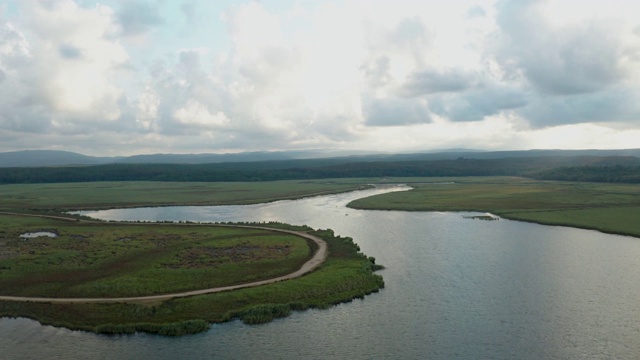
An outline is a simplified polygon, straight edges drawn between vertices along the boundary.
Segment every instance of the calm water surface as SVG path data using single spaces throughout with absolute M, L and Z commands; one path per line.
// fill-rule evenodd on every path
M 388 267 L 380 273 L 385 277 L 386 288 L 376 294 L 326 310 L 300 312 L 265 325 L 247 326 L 237 321 L 213 326 L 209 332 L 178 338 L 166 338 L 149 335 L 103 336 L 48 327 L 26 319 L 0 319 L 0 357 L 11 359 L 167 359 L 183 358 L 236 359 L 637 359 L 640 355 L 640 239 L 602 234 L 598 232 L 509 221 L 486 221 L 465 219 L 461 213 L 366 211 L 348 209 L 344 206 L 351 200 L 386 190 L 368 190 L 353 193 L 249 206 L 148 208 L 92 212 L 87 215 L 116 220 L 267 221 L 277 221 L 334 229 L 337 234 L 353 237 L 365 253 Z

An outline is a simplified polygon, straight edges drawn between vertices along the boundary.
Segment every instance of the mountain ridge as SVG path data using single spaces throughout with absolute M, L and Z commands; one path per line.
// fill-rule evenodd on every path
M 25 150 L 0 153 L 0 167 L 37 167 L 60 166 L 86 166 L 112 164 L 198 164 L 221 163 L 272 162 L 280 161 L 296 163 L 303 161 L 322 165 L 354 162 L 440 160 L 467 159 L 492 159 L 522 157 L 569 156 L 615 156 L 640 157 L 640 149 L 623 149 L 605 150 L 595 149 L 573 150 L 545 149 L 519 150 L 489 151 L 462 149 L 448 149 L 450 150 L 407 153 L 365 153 L 345 155 L 341 152 L 316 150 L 300 151 L 275 151 L 230 153 L 220 154 L 211 153 L 189 154 L 174 154 L 168 153 L 148 154 L 114 157 L 100 157 L 85 155 L 69 151 L 53 150 Z

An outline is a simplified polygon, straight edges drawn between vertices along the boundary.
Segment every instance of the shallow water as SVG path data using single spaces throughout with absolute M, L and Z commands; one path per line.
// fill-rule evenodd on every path
M 56 234 L 52 232 L 40 231 L 42 232 L 32 232 L 20 234 L 20 238 L 25 238 L 23 239 L 31 238 L 44 237 L 48 237 L 52 238 L 57 237 L 57 234 Z
M 166 338 L 149 335 L 103 336 L 42 326 L 27 319 L 0 319 L 0 347 L 3 358 L 28 359 L 54 358 L 130 359 L 214 358 L 227 359 L 280 359 L 301 358 L 324 359 L 611 359 L 635 359 L 640 353 L 640 286 L 640 239 L 562 227 L 554 227 L 504 220 L 486 221 L 463 218 L 470 213 L 449 213 L 352 210 L 345 207 L 350 200 L 386 190 L 369 190 L 360 192 L 249 206 L 149 208 L 99 211 L 87 215 L 116 220 L 276 221 L 333 229 L 340 235 L 353 237 L 365 254 L 373 256 L 387 268 L 379 273 L 385 277 L 386 287 L 379 293 L 325 310 L 305 311 L 261 326 L 247 326 L 237 321 L 213 326 L 209 332 L 178 338 Z

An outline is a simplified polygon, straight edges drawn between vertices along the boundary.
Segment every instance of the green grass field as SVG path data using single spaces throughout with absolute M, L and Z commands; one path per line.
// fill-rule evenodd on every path
M 356 190 L 366 186 L 359 183 L 327 179 L 322 180 L 254 182 L 208 183 L 150 182 L 104 182 L 39 184 L 0 185 L 0 210 L 11 211 L 56 210 L 71 210 L 122 207 L 177 205 L 221 205 L 258 203 L 297 198 Z
M 47 297 L 123 297 L 162 294 L 238 284 L 271 278 L 294 272 L 312 256 L 312 249 L 305 239 L 292 235 L 264 230 L 191 225 L 87 223 L 0 215 L 0 223 L 4 224 L 0 233 L 0 295 Z M 42 237 L 27 239 L 20 238 L 20 234 L 45 230 L 58 234 L 56 238 Z
M 394 192 L 356 200 L 349 204 L 350 207 L 364 209 L 422 211 L 471 211 L 490 212 L 511 219 L 555 225 L 562 225 L 592 229 L 610 233 L 630 235 L 640 237 L 640 185 L 633 184 L 584 183 L 568 182 L 540 181 L 521 178 L 503 177 L 477 177 L 475 178 L 413 178 L 409 183 L 414 189 L 407 192 Z M 390 179 L 387 181 L 399 181 L 399 179 Z

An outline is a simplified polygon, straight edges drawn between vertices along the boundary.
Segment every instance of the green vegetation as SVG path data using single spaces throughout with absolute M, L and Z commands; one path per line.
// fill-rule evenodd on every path
M 582 181 L 640 182 L 640 158 L 632 156 L 541 156 L 486 158 L 476 158 L 482 153 L 476 153 L 474 158 L 461 157 L 436 160 L 426 154 L 415 156 L 363 157 L 350 157 L 326 159 L 288 160 L 239 163 L 183 164 L 110 164 L 106 165 L 28 168 L 24 167 L 0 168 L 0 184 L 124 181 L 201 182 L 249 182 L 310 179 L 419 176 L 521 176 L 560 180 L 578 179 Z
M 406 183 L 414 187 L 412 191 L 390 193 L 354 201 L 349 205 L 356 208 L 425 211 L 482 211 L 513 219 L 586 228 L 640 237 L 640 186 L 628 184 L 542 181 L 515 177 L 429 177 L 384 178 L 356 179 L 219 183 L 114 182 L 0 185 L 0 210 L 23 215 L 0 215 L 0 291 L 3 295 L 70 296 L 136 296 L 203 288 L 273 277 L 290 272 L 309 257 L 313 249 L 304 239 L 259 229 L 240 229 L 190 224 L 144 224 L 87 222 L 33 217 L 25 214 L 60 215 L 62 210 L 75 209 L 193 204 L 202 205 L 252 203 L 354 190 L 368 183 Z M 291 311 L 320 308 L 362 297 L 384 286 L 382 278 L 372 272 L 382 267 L 362 254 L 350 238 L 337 237 L 329 230 L 296 229 L 314 233 L 327 241 L 330 255 L 321 267 L 303 277 L 264 286 L 170 300 L 108 304 L 102 303 L 66 304 L 0 301 L 0 316 L 26 316 L 47 324 L 102 333 L 129 333 L 141 331 L 166 335 L 179 335 L 204 331 L 210 323 L 240 319 L 246 323 L 257 324 L 288 315 Z M 21 232 L 54 231 L 59 237 L 19 240 Z M 352 175 L 365 173 L 375 167 L 354 168 Z M 267 224 L 275 228 L 292 228 L 285 224 Z
M 209 226 L 158 224 L 128 224 L 69 222 L 42 218 L 0 215 L 0 221 L 3 225 L 0 231 L 0 295 L 40 297 L 124 297 L 154 295 L 225 286 L 273 278 L 296 271 L 312 256 L 312 248 L 305 239 L 292 235 L 265 230 Z M 56 238 L 41 237 L 28 239 L 21 239 L 19 234 L 38 231 L 43 229 L 58 234 Z
M 354 190 L 367 187 L 358 181 L 317 180 L 313 181 L 284 181 L 260 183 L 174 183 L 152 182 L 32 184 L 0 186 L 0 210 L 17 214 L 0 214 L 0 295 L 58 297 L 116 297 L 161 294 L 250 282 L 279 276 L 297 270 L 315 251 L 315 244 L 300 237 L 262 229 L 251 229 L 191 224 L 112 223 L 36 217 L 27 214 L 43 214 L 71 218 L 61 211 L 75 209 L 192 204 L 238 204 L 270 201 Z M 36 319 L 42 323 L 102 333 L 129 333 L 140 331 L 165 335 L 181 335 L 207 330 L 210 322 L 223 322 L 237 318 L 251 324 L 262 323 L 297 310 L 326 307 L 376 291 L 384 285 L 381 277 L 372 272 L 380 266 L 362 254 L 350 238 L 335 237 L 330 230 L 313 232 L 328 242 L 329 257 L 321 267 L 303 277 L 258 287 L 164 301 L 136 301 L 128 303 L 47 303 L 0 301 L 0 316 L 21 316 Z M 20 233 L 50 231 L 57 234 L 57 238 L 20 239 Z M 258 225 L 298 231 L 312 231 L 307 227 L 272 223 Z
M 286 316 L 292 311 L 314 308 L 326 308 L 337 303 L 350 301 L 355 298 L 361 298 L 370 293 L 378 291 L 384 284 L 381 276 L 374 274 L 372 260 L 360 253 L 356 244 L 350 238 L 336 237 L 331 230 L 311 231 L 328 242 L 330 256 L 319 269 L 302 277 L 269 285 L 226 292 L 177 299 L 156 303 L 127 303 L 105 304 L 96 303 L 74 304 L 60 304 L 0 301 L 0 316 L 23 316 L 32 318 L 46 324 L 103 333 L 130 333 L 141 331 L 166 335 L 182 335 L 206 330 L 210 322 L 223 322 L 238 318 L 247 323 L 253 324 L 266 322 L 278 317 Z
M 506 218 L 555 225 L 561 225 L 593 229 L 605 232 L 640 237 L 640 186 L 631 184 L 585 183 L 545 181 L 508 177 L 478 177 L 474 178 L 414 178 L 410 184 L 414 189 L 407 192 L 394 192 L 356 200 L 349 204 L 350 207 L 362 209 L 423 211 L 471 211 L 490 212 Z
M 555 168 L 539 172 L 533 175 L 536 179 L 551 180 L 574 181 L 606 182 L 619 183 L 640 183 L 640 166 L 625 166 L 617 165 L 615 166 L 593 166 L 571 167 L 565 167 Z
M 102 182 L 43 184 L 20 184 L 0 186 L 0 210 L 25 212 L 47 210 L 51 211 L 121 207 L 160 206 L 167 205 L 218 205 L 258 203 L 286 199 L 294 199 L 311 196 L 350 191 L 366 187 L 360 184 L 331 180 L 314 180 L 312 181 L 292 181 L 215 183 L 139 182 Z

